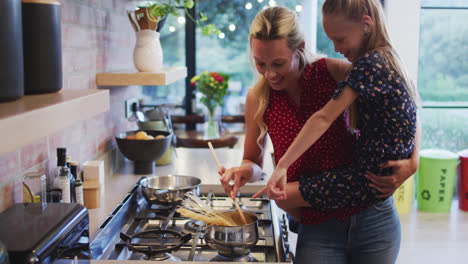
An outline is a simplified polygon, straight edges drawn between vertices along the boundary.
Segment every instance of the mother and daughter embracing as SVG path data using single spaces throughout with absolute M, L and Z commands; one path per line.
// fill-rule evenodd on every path
M 225 191 L 235 196 L 243 185 L 260 179 L 267 133 L 272 142 L 276 167 L 267 184 L 254 197 L 266 194 L 281 208 L 289 214 L 290 229 L 298 233 L 295 263 L 380 263 L 395 263 L 399 252 L 401 236 L 400 222 L 392 197 L 393 192 L 418 169 L 420 128 L 417 116 L 418 94 L 392 44 L 386 28 L 383 9 L 379 0 L 325 0 L 322 7 L 323 29 L 337 51 L 349 61 L 325 58 L 311 53 L 295 12 L 285 7 L 271 7 L 258 12 L 251 25 L 249 39 L 249 53 L 254 72 L 259 76 L 247 95 L 245 109 L 246 134 L 241 166 L 219 170 Z

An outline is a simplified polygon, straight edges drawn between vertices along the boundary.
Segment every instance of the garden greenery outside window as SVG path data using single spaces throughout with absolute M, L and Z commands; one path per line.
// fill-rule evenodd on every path
M 421 0 L 418 79 L 418 87 L 423 103 L 424 108 L 421 112 L 422 134 L 421 149 L 438 148 L 449 150 L 455 152 L 468 148 L 468 90 L 468 19 L 468 0 Z

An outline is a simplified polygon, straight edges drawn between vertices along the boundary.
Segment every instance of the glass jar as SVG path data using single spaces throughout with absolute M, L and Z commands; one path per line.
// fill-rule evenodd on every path
M 46 204 L 46 177 L 44 173 L 38 172 L 31 172 L 24 175 L 23 180 L 23 203 L 41 203 Z

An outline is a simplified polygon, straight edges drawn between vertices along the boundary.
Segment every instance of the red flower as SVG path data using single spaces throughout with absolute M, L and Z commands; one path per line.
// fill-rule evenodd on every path
M 210 72 L 210 76 L 214 78 L 215 80 L 216 81 L 221 83 L 224 82 L 224 78 L 216 72 L 212 72 L 211 74 Z

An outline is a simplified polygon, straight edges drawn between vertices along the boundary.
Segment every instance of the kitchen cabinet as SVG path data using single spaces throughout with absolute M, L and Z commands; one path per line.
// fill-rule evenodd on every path
M 160 85 L 167 85 L 172 83 L 187 76 L 187 67 L 173 67 L 171 68 L 166 68 L 161 72 L 156 73 L 150 72 L 137 72 L 133 73 L 119 72 L 109 72 L 97 73 L 96 78 L 96 84 L 99 86 L 118 86 L 141 85 L 155 86 Z
M 110 99 L 108 90 L 89 89 L 81 89 L 77 90 L 62 90 L 58 92 L 38 95 L 30 95 L 24 96 L 18 100 L 0 104 L 0 142 L 0 155 L 7 153 L 32 143 L 50 134 L 61 130 L 79 121 L 88 119 L 100 113 L 108 111 L 110 107 Z

